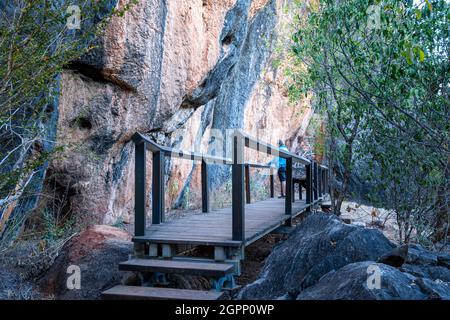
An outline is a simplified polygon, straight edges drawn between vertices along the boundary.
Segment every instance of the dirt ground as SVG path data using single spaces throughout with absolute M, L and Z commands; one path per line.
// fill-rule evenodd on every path
M 395 215 L 391 211 L 379 208 L 363 205 L 353 202 L 347 202 L 347 201 L 342 204 L 342 210 L 341 218 L 346 222 L 350 222 L 351 224 L 363 226 L 367 228 L 374 228 L 379 230 L 390 240 L 395 243 L 399 243 L 399 239 L 398 237 L 399 231 Z

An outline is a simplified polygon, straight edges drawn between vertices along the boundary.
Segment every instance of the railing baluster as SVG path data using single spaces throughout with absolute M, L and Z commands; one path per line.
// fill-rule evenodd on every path
M 241 135 L 235 134 L 233 138 L 233 153 L 232 176 L 232 239 L 236 241 L 245 241 L 245 214 L 244 191 L 244 166 L 243 159 L 244 147 Z
M 306 171 L 306 204 L 311 204 L 312 202 L 312 164 L 307 164 L 305 165 Z
M 322 170 L 320 166 L 318 168 L 318 197 L 321 198 L 322 196 Z
M 292 193 L 292 203 L 295 203 L 295 183 L 292 183 L 292 191 L 291 189 Z
M 251 203 L 250 186 L 250 167 L 249 165 L 245 165 L 245 189 L 246 199 L 246 203 Z
M 165 208 L 164 199 L 164 155 L 162 151 L 153 152 L 152 165 L 152 213 L 152 224 L 159 224 L 165 220 L 164 213 Z
M 317 163 L 315 160 L 313 163 L 313 198 L 315 202 L 318 198 L 317 181 Z
M 286 185 L 285 196 L 286 194 L 285 203 L 285 214 L 289 216 L 289 218 L 286 222 L 286 225 L 290 226 L 292 223 L 292 214 L 293 190 L 293 186 L 292 179 L 293 181 L 292 172 L 292 166 L 293 162 L 292 158 L 287 158 L 286 161 Z
M 208 167 L 206 161 L 202 159 L 201 166 L 201 175 L 202 195 L 202 212 L 206 213 L 210 211 L 209 187 L 208 171 Z
M 274 171 L 271 167 L 270 169 L 270 197 L 273 198 L 274 198 L 275 194 L 274 196 Z
M 299 188 L 299 200 L 302 200 L 302 187 L 301 183 L 298 184 Z
M 144 236 L 146 227 L 146 142 L 135 143 L 135 236 Z

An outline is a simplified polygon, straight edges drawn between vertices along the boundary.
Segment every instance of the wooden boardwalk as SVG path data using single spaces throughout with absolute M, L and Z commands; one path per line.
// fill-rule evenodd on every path
M 231 208 L 224 208 L 213 212 L 194 215 L 184 217 L 171 221 L 156 225 L 152 225 L 146 229 L 146 236 L 138 236 L 133 239 L 136 242 L 179 244 L 222 246 L 241 246 L 241 242 L 232 240 L 232 212 Z M 272 198 L 270 199 L 245 205 L 245 238 L 244 245 L 248 245 L 282 225 L 291 217 L 285 214 L 285 199 Z M 295 216 L 306 210 L 309 206 L 305 200 L 298 200 L 292 204 L 293 216 Z
M 132 137 L 135 144 L 135 196 L 134 255 L 127 261 L 120 264 L 119 270 L 139 272 L 145 280 L 141 286 L 116 286 L 102 293 L 104 299 L 222 299 L 222 290 L 236 290 L 234 276 L 240 274 L 240 263 L 245 257 L 245 247 L 282 226 L 291 227 L 293 218 L 306 211 L 313 212 L 328 191 L 328 168 L 316 162 L 278 148 L 250 136 L 236 129 L 231 138 L 233 145 L 232 159 L 225 158 L 193 152 L 186 152 L 158 145 L 147 137 L 137 133 Z M 165 220 L 165 161 L 172 157 L 201 162 L 201 185 L 202 213 L 183 217 L 170 221 Z M 209 163 L 231 166 L 232 190 L 231 195 L 232 207 L 210 211 L 210 189 L 208 173 Z M 270 165 L 253 163 L 244 161 L 244 148 L 286 159 L 286 199 L 274 198 L 275 171 Z M 186 290 L 169 288 L 166 274 L 179 274 L 200 275 L 209 279 L 212 291 Z M 250 168 L 267 169 L 269 173 L 270 199 L 251 203 L 251 181 Z M 152 152 L 152 215 L 151 224 L 147 222 L 147 152 Z M 293 178 L 294 163 L 305 166 L 305 177 Z M 192 249 L 199 246 L 205 246 L 201 256 L 197 256 L 198 251 Z M 299 184 L 299 199 L 295 200 L 295 184 Z

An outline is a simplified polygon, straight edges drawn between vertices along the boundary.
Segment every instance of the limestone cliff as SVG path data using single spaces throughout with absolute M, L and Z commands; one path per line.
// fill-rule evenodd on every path
M 211 129 L 241 128 L 274 144 L 279 137 L 288 140 L 290 147 L 298 149 L 312 113 L 307 100 L 295 106 L 289 103 L 283 74 L 276 62 L 279 46 L 287 46 L 280 39 L 286 36 L 285 29 L 291 17 L 288 0 L 142 0 L 122 17 L 115 17 L 107 27 L 105 34 L 99 41 L 100 47 L 74 63 L 61 76 L 61 88 L 57 134 L 57 144 L 65 148 L 62 154 L 50 164 L 46 179 L 47 188 L 65 194 L 67 210 L 77 217 L 100 223 L 113 223 L 119 218 L 132 222 L 134 182 L 134 147 L 130 139 L 136 131 L 146 133 L 161 144 L 188 150 L 208 151 L 210 145 Z M 199 181 L 198 165 L 188 161 L 169 160 L 166 165 L 167 187 L 166 208 L 181 204 L 188 198 L 195 204 Z M 227 169 L 213 168 L 211 172 L 217 187 L 226 180 Z M 119 1 L 118 7 L 127 1 Z

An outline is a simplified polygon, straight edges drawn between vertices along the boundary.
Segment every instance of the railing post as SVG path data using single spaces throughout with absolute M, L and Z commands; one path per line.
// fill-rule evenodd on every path
M 302 200 L 302 187 L 301 183 L 297 184 L 299 185 L 299 200 Z
M 292 203 L 295 203 L 295 185 L 293 177 L 292 178 L 292 190 L 291 188 L 292 194 L 292 199 L 291 197 Z M 293 176 L 293 173 L 292 174 Z
M 146 142 L 141 142 L 136 144 L 135 145 L 135 236 L 144 236 L 146 227 Z
M 291 226 L 292 222 L 292 209 L 293 195 L 292 170 L 293 159 L 291 158 L 287 158 L 286 161 L 286 188 L 285 192 L 286 196 L 285 201 L 285 214 L 289 216 L 289 218 L 286 222 L 286 225 Z
M 249 204 L 251 203 L 250 186 L 250 169 L 249 165 L 245 165 L 245 187 L 246 203 Z
M 164 155 L 162 151 L 154 152 L 153 151 L 152 166 L 152 224 L 159 224 L 165 220 L 164 213 L 165 209 L 164 198 Z
M 322 173 L 322 169 L 319 165 L 318 170 L 318 197 L 321 198 L 322 196 L 322 179 L 323 175 Z
M 312 202 L 312 164 L 307 164 L 305 165 L 306 173 L 306 204 L 311 204 Z
M 209 190 L 208 169 L 207 164 L 205 160 L 202 160 L 201 165 L 201 175 L 202 195 L 202 212 L 206 213 L 210 211 Z
M 270 172 L 270 197 L 273 198 L 274 198 L 275 194 L 274 196 L 274 171 L 271 167 Z
M 317 184 L 318 180 L 317 176 L 317 172 L 318 166 L 317 168 L 317 163 L 315 160 L 313 163 L 313 189 L 314 201 L 318 200 L 318 192 L 317 188 L 318 186 Z
M 244 167 L 243 160 L 244 148 L 243 139 L 236 131 L 233 137 L 233 153 L 232 176 L 232 240 L 239 241 L 245 241 L 245 214 L 244 191 Z

